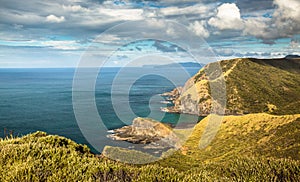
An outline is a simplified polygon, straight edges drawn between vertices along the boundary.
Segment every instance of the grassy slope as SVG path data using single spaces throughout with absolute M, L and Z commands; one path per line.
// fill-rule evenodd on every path
M 241 60 L 237 60 L 237 64 L 233 71 L 228 76 L 226 79 L 227 91 L 228 98 L 230 98 L 228 102 L 227 108 L 231 110 L 235 109 L 252 113 L 263 112 L 267 112 L 277 114 L 291 114 L 300 113 L 300 61 L 298 63 L 291 60 L 280 59 L 276 60 L 239 59 Z M 267 107 L 273 105 L 274 109 Z M 225 64 L 221 62 L 221 66 Z M 233 99 L 237 99 L 234 103 Z M 236 94 L 234 90 L 237 90 Z
M 266 112 L 274 114 L 295 114 L 300 113 L 300 60 L 292 59 L 252 59 L 245 58 L 241 59 L 225 60 L 219 62 L 221 67 L 222 68 L 226 83 L 227 105 L 228 112 L 233 114 L 250 113 L 257 113 Z M 205 69 L 201 69 L 193 78 L 196 85 L 206 78 Z M 198 97 L 202 98 L 202 92 L 200 88 Z M 207 83 L 203 83 L 207 86 Z
M 227 164 L 231 161 L 238 157 L 243 158 L 251 157 L 264 159 L 271 158 L 274 160 L 285 158 L 298 161 L 300 160 L 300 114 L 294 115 L 284 115 L 280 116 L 265 114 L 250 114 L 242 116 L 224 116 L 221 125 L 217 134 L 208 147 L 204 149 L 199 149 L 199 143 L 203 132 L 208 122 L 214 122 L 209 120 L 210 115 L 197 124 L 192 134 L 185 145 L 185 156 L 181 157 L 185 165 L 176 166 L 176 160 L 182 156 L 179 151 L 172 157 L 161 162 L 167 166 L 171 166 L 174 164 L 177 168 L 186 169 L 192 166 L 197 166 L 202 162 L 207 163 L 214 162 Z
M 86 146 L 80 145 L 68 139 L 57 136 L 53 136 L 40 132 L 20 138 L 11 139 L 7 139 L 0 141 L 0 181 L 39 181 L 37 180 L 59 181 L 63 180 L 80 181 L 155 181 L 226 181 L 230 180 L 239 181 L 297 181 L 300 174 L 299 147 L 300 141 L 299 132 L 300 115 L 295 115 L 277 116 L 265 114 L 252 114 L 243 116 L 228 116 L 224 117 L 223 122 L 217 135 L 209 147 L 203 150 L 198 149 L 199 139 L 208 121 L 208 117 L 198 124 L 186 145 L 187 151 L 185 156 L 179 151 L 170 157 L 154 164 L 144 165 L 132 165 L 116 162 L 91 154 Z
M 249 156 L 249 155 L 280 158 L 289 158 L 297 160 L 300 160 L 300 114 L 296 115 L 290 115 L 278 116 L 266 114 L 248 114 L 250 115 L 238 116 L 227 116 L 223 117 L 222 123 L 216 136 L 210 145 L 206 149 L 202 150 L 198 149 L 200 138 L 201 137 L 207 122 L 214 122 L 209 120 L 208 116 L 196 126 L 193 133 L 185 145 L 189 148 L 187 155 L 206 161 L 215 161 L 230 160 L 237 156 Z

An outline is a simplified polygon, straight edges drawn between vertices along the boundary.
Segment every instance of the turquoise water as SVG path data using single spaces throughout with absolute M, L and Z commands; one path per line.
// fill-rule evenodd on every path
M 77 124 L 73 110 L 72 99 L 72 86 L 74 73 L 75 69 L 71 68 L 63 69 L 52 69 L 0 69 L 0 137 L 4 137 L 4 127 L 7 131 L 13 131 L 14 136 L 21 136 L 38 130 L 67 137 L 79 143 L 90 145 L 82 134 Z M 137 116 L 146 117 L 151 113 L 151 117 L 176 125 L 179 116 L 178 114 L 162 113 L 159 108 L 167 106 L 167 104 L 163 103 L 158 99 L 151 101 L 151 98 L 156 95 L 171 90 L 176 86 L 167 79 L 156 75 L 146 75 L 139 78 L 131 85 L 129 93 L 129 104 L 132 110 Z M 99 113 L 107 129 L 109 130 L 120 127 L 125 125 L 115 113 L 111 100 L 111 85 L 119 69 L 115 68 L 104 68 L 99 76 L 97 80 L 95 93 L 97 106 Z M 107 133 L 95 133 L 95 140 L 99 140 L 101 145 L 106 146 L 108 141 L 116 144 L 119 142 L 113 141 L 109 141 L 106 137 Z M 131 68 L 128 78 L 135 76 L 149 68 Z M 120 92 L 114 95 L 120 102 L 125 96 L 120 86 Z M 196 73 L 199 68 L 186 68 L 187 72 L 192 75 Z M 176 73 L 176 70 L 168 69 L 170 70 L 157 70 L 164 72 L 168 71 Z M 188 123 L 190 115 L 184 115 L 185 119 Z M 181 74 L 173 74 L 179 78 Z M 181 80 L 182 86 L 186 80 Z M 126 79 L 122 82 L 126 85 Z

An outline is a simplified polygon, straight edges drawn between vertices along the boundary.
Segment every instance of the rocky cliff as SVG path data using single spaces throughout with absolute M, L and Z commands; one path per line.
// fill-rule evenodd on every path
M 136 144 L 148 144 L 153 143 L 155 142 L 157 146 L 159 146 L 163 148 L 172 147 L 176 148 L 180 147 L 179 142 L 179 138 L 175 135 L 177 134 L 173 133 L 172 128 L 162 123 L 149 118 L 142 118 L 138 117 L 133 120 L 132 125 L 122 127 L 122 128 L 115 129 L 113 134 L 109 134 L 111 135 L 107 136 L 115 140 L 125 141 Z
M 195 75 L 187 81 L 183 87 L 174 91 L 164 94 L 172 99 L 174 106 L 161 109 L 166 112 L 175 112 L 202 115 L 207 115 L 212 112 L 212 107 L 225 106 L 225 114 L 236 114 L 259 113 L 263 112 L 275 114 L 293 114 L 300 113 L 300 59 L 296 58 L 287 57 L 280 59 L 262 59 L 244 58 L 220 61 L 220 62 L 208 64 Z

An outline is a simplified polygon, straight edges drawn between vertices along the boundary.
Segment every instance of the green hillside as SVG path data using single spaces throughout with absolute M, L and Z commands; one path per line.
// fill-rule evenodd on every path
M 197 124 L 188 140 L 186 142 L 184 147 L 186 156 L 199 159 L 202 161 L 229 161 L 237 157 L 247 156 L 262 157 L 266 158 L 270 157 L 275 158 L 287 158 L 295 160 L 300 160 L 300 114 L 294 115 L 285 115 L 279 116 L 261 113 L 262 114 L 250 114 L 242 116 L 223 116 L 221 125 L 217 134 L 210 145 L 204 149 L 199 149 L 200 139 L 208 122 L 214 122 L 210 115 Z
M 179 172 L 173 168 L 163 167 L 156 165 L 135 166 L 112 161 L 97 155 L 91 154 L 86 146 L 80 145 L 64 137 L 49 135 L 43 132 L 36 132 L 36 133 L 25 136 L 21 138 L 9 138 L 0 141 L 0 181 L 20 181 L 24 182 L 39 181 L 108 181 L 190 181 L 195 177 L 196 181 L 206 174 L 194 174 Z
M 185 113 L 205 115 L 209 114 L 211 110 L 212 98 L 210 87 L 212 83 L 220 80 L 220 76 L 217 71 L 210 71 L 216 69 L 218 65 L 222 70 L 226 85 L 226 115 L 227 114 L 259 113 L 263 112 L 275 114 L 295 114 L 300 113 L 300 59 L 259 59 L 242 58 L 238 59 L 226 60 L 209 64 L 201 70 L 185 84 L 181 96 L 175 100 L 175 110 L 179 112 Z M 216 96 L 218 91 L 225 92 L 225 90 L 218 90 L 214 90 Z
M 214 140 L 207 148 L 203 149 L 198 148 L 201 135 L 208 121 L 208 117 L 196 125 L 193 133 L 183 148 L 167 158 L 151 164 L 143 165 L 137 165 L 125 164 L 108 159 L 100 155 L 93 155 L 86 146 L 77 144 L 70 140 L 63 137 L 55 136 L 40 132 L 28 135 L 21 138 L 7 138 L 0 141 L 0 181 L 298 181 L 300 173 L 300 155 L 299 151 L 300 147 L 299 135 L 300 115 L 295 115 L 277 116 L 265 114 L 252 114 L 243 116 L 228 116 L 224 117 L 222 124 L 218 133 Z M 177 133 L 186 132 L 183 130 L 178 130 Z

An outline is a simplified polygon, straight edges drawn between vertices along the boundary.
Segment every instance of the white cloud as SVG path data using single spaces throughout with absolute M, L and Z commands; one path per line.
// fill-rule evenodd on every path
M 84 12 L 88 12 L 88 9 L 83 7 L 79 5 L 62 5 L 62 8 L 67 11 L 74 12 L 81 12 L 79 11 Z
M 285 52 L 281 52 L 277 51 L 279 52 L 271 52 L 271 57 L 274 58 L 281 58 L 286 56 L 288 54 Z
M 102 8 L 98 10 L 98 14 L 104 16 L 108 16 L 117 20 L 130 20 L 134 21 L 135 20 L 139 20 L 143 19 L 142 13 L 143 15 L 143 10 L 141 9 L 116 9 Z
M 274 0 L 274 4 L 278 6 L 277 11 L 274 12 L 274 16 L 279 17 L 283 18 L 282 19 L 286 18 L 290 18 L 295 20 L 300 19 L 300 10 L 299 12 L 300 5 L 300 1 L 298 0 Z
M 193 6 L 182 7 L 184 8 L 174 7 L 175 6 L 163 8 L 160 11 L 161 14 L 165 16 L 170 16 L 174 15 L 179 16 L 177 15 L 195 14 L 199 15 L 207 13 L 209 10 L 208 6 L 207 5 L 197 4 Z
M 193 32 L 198 36 L 204 37 L 205 38 L 209 37 L 210 34 L 208 30 L 205 27 L 206 23 L 203 19 L 203 21 L 195 21 L 194 23 L 190 24 L 189 29 Z
M 290 37 L 291 35 L 298 34 L 300 33 L 300 1 L 298 0 L 274 0 L 274 4 L 278 6 L 273 15 L 274 19 L 275 25 L 278 31 L 279 37 Z
M 292 36 L 300 33 L 300 1 L 296 0 L 274 0 L 274 4 L 277 6 L 275 9 L 273 14 L 271 18 L 255 17 L 249 18 L 244 21 L 245 24 L 244 35 L 251 35 L 263 40 L 265 42 L 274 43 L 274 40 L 279 38 L 292 37 Z
M 58 17 L 54 15 L 50 14 L 52 15 L 48 15 L 46 18 L 47 23 L 48 22 L 55 23 L 60 23 L 65 21 L 65 17 L 63 16 Z
M 241 18 L 240 11 L 236 4 L 232 3 L 225 3 L 223 4 L 217 8 L 217 13 L 215 17 L 210 18 L 208 22 L 209 24 L 210 25 L 215 27 L 221 30 L 230 29 L 235 30 L 239 30 L 243 28 L 244 27 L 243 22 Z
M 54 49 L 67 50 L 76 50 L 80 48 L 76 41 L 72 40 L 66 40 L 62 41 L 50 40 L 52 41 L 48 41 L 40 42 L 40 44 L 45 46 L 49 46 Z
M 268 21 L 271 21 L 267 18 L 260 18 L 254 17 L 256 18 L 251 18 L 247 19 L 244 21 L 245 27 L 243 33 L 245 35 L 250 35 L 260 38 L 268 37 L 267 36 L 271 33 L 266 30 L 269 28 L 268 23 Z
M 119 42 L 121 40 L 118 36 L 118 35 L 113 34 L 109 34 L 105 33 L 106 34 L 101 34 L 101 39 L 99 39 L 99 37 L 93 41 L 96 43 L 105 43 L 110 44 L 108 43 L 112 44 L 114 42 Z
M 146 19 L 145 22 L 147 26 L 152 27 L 162 28 L 165 27 L 166 23 L 166 20 L 164 19 L 160 19 L 152 18 L 150 19 Z
M 155 9 L 144 9 L 143 12 L 143 16 L 149 18 L 155 18 L 159 16 L 158 13 L 159 15 L 159 10 Z

